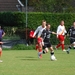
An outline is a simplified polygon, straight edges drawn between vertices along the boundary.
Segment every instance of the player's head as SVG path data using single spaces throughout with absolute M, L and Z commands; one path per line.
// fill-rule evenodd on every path
M 42 20 L 42 27 L 44 28 L 46 25 L 46 21 L 44 20 Z
M 64 25 L 64 21 L 63 20 L 59 23 L 63 26 Z
M 51 26 L 48 22 L 46 25 L 47 30 L 48 28 L 49 30 Z

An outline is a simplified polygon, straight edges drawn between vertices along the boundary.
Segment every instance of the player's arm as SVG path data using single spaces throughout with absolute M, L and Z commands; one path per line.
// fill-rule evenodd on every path
M 5 32 L 3 30 L 2 37 L 6 36 L 5 35 Z
M 3 42 L 0 42 L 0 44 L 3 44 Z
M 34 38 L 36 34 L 37 34 L 39 30 L 39 28 L 37 28 L 34 33 L 33 36 Z
M 57 39 L 59 34 L 60 29 L 59 25 L 57 29 L 57 30 L 56 34 L 57 32 Z
M 52 34 L 56 34 L 58 33 L 52 32 Z

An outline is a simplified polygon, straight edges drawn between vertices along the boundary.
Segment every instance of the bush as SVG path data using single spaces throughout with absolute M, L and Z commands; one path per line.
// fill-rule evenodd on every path
M 31 50 L 35 49 L 35 46 L 34 45 L 28 46 L 27 46 L 24 44 L 18 44 L 14 46 L 13 45 L 12 50 Z
M 16 12 L 0 12 L 0 24 L 5 27 L 6 26 L 7 26 L 14 27 L 12 26 L 20 27 L 24 27 L 25 25 L 25 14 L 24 13 Z

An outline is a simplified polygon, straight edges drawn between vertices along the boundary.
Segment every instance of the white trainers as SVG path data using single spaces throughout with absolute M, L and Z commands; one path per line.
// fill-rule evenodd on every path
M 3 62 L 1 59 L 0 62 Z
M 51 55 L 51 59 L 52 61 L 56 61 L 57 60 L 55 56 L 53 55 Z
M 63 51 L 66 52 L 65 48 Z

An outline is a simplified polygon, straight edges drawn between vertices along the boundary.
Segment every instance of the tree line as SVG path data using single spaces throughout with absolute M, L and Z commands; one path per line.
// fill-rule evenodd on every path
M 74 13 L 75 11 L 75 7 L 74 0 L 27 0 L 28 4 L 28 6 L 33 7 L 35 12 L 46 12 L 59 13 Z M 21 0 L 24 5 L 25 5 L 25 0 Z

